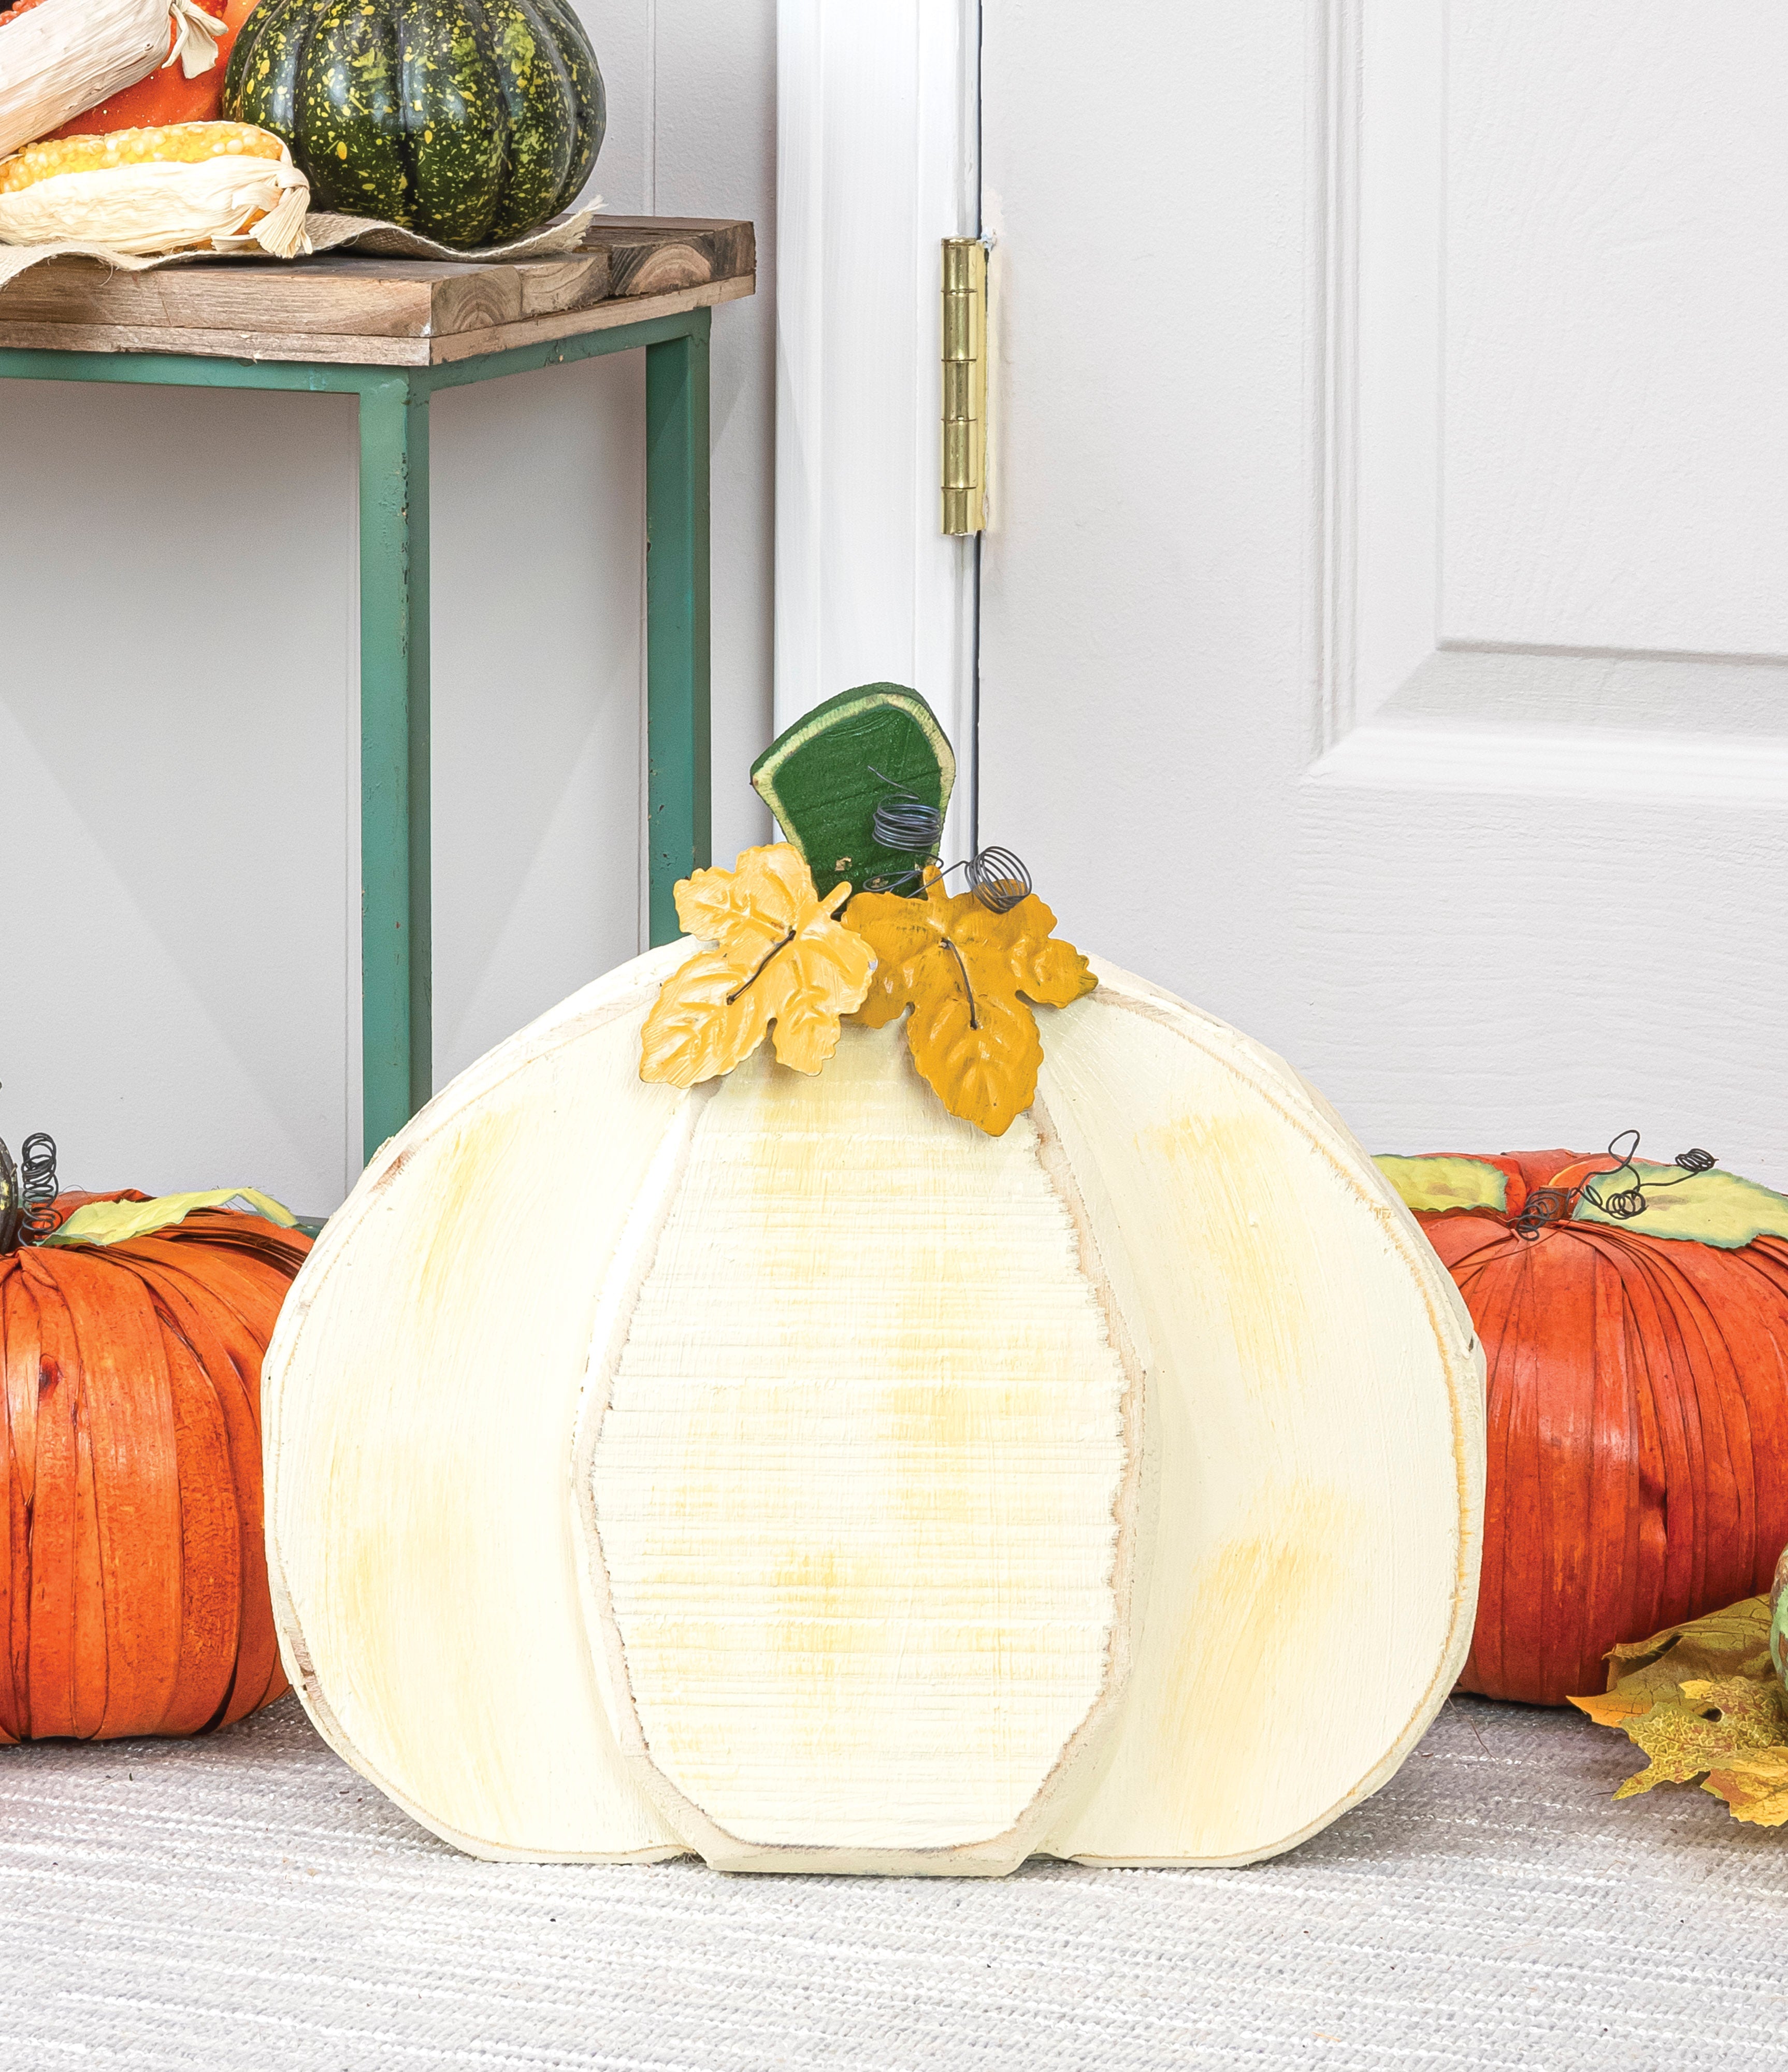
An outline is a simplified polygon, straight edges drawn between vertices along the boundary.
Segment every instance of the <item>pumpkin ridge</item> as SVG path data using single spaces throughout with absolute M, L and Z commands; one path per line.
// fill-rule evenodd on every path
M 109 1256 L 137 1269 L 152 1267 L 189 1291 L 200 1293 L 227 1313 L 263 1350 L 270 1319 L 266 1314 L 269 1301 L 276 1310 L 291 1276 L 276 1268 L 240 1259 L 228 1252 L 197 1262 L 162 1243 L 159 1233 L 109 1248 Z M 257 1276 L 262 1271 L 273 1277 L 264 1285 Z
M 528 0 L 478 0 L 487 24 L 498 90 L 509 117 L 498 202 L 487 233 L 491 241 L 501 241 L 521 233 L 552 215 L 577 150 L 576 125 L 570 114 L 575 89 L 571 75 L 554 44 L 544 17 Z M 526 35 L 530 48 L 525 61 L 515 48 L 519 31 Z M 508 27 L 499 27 L 495 18 L 499 10 L 508 10 L 512 18 Z M 551 76 L 536 76 L 536 67 Z
M 0 1632 L 0 1647 L 5 1648 L 4 1712 L 0 1716 L 0 1733 L 14 1743 L 30 1737 L 28 1689 L 26 1677 L 29 1659 L 31 1474 L 35 1464 L 35 1428 L 22 1433 L 20 1412 L 27 1400 L 34 1412 L 39 1363 L 36 1303 L 10 1255 L 0 1257 L 0 1388 L 2 1392 L 7 1468 L 4 1566 L 6 1593 Z M 29 1309 L 30 1332 L 26 1331 L 24 1312 Z
M 1754 1542 L 1756 1476 L 1747 1414 L 1743 1423 L 1744 1472 L 1741 1469 L 1733 1441 L 1739 1428 L 1733 1422 L 1733 1412 L 1747 1412 L 1743 1376 L 1716 1315 L 1702 1292 L 1669 1252 L 1642 1247 L 1636 1237 L 1628 1236 L 1622 1249 L 1648 1284 L 1667 1289 L 1670 1314 L 1696 1383 L 1696 1404 L 1705 1462 L 1708 1437 L 1716 1429 L 1731 1493 L 1731 1531 L 1737 1531 L 1748 1515 L 1752 1520 L 1751 1540 Z M 1695 1595 L 1699 1600 L 1712 1590 L 1724 1603 L 1730 1594 L 1723 1582 L 1709 1584 L 1704 1569 L 1696 1578 Z M 1703 1481 L 1709 1507 L 1718 1503 L 1715 1480 L 1710 1475 Z M 1704 1375 L 1712 1385 L 1704 1397 L 1700 1385 Z M 1748 1507 L 1744 1500 L 1747 1484 L 1753 1500 Z M 1705 1552 L 1706 1538 L 1697 1535 L 1697 1544 Z M 1747 1560 L 1743 1567 L 1747 1577 L 1753 1564 Z M 1659 1246 L 1681 1241 L 1659 1239 Z
M 164 1282 L 163 1299 L 186 1310 L 188 1333 L 207 1342 L 199 1359 L 225 1422 L 232 1472 L 239 1495 L 240 1551 L 243 1608 L 236 1667 L 223 1706 L 220 1724 L 232 1724 L 287 1688 L 280 1661 L 269 1599 L 265 1545 L 262 1527 L 263 1490 L 260 1390 L 256 1379 L 285 1285 L 269 1292 L 265 1318 L 258 1326 L 219 1303 L 223 1319 L 208 1315 L 187 1276 L 161 1265 L 146 1264 L 139 1270 Z M 220 1320 L 234 1324 L 246 1346 L 238 1346 L 219 1328 Z M 234 1384 L 233 1391 L 221 1385 L 226 1375 Z M 245 1367 L 244 1350 L 253 1356 Z
M 1071 1207 L 1024 1127 L 993 1150 L 935 1108 L 899 1059 L 901 1032 L 852 1030 L 821 1080 L 797 1087 L 761 1054 L 721 1082 L 664 1152 L 609 1270 L 591 1363 L 593 1428 L 576 1445 L 578 1506 L 605 1612 L 593 1638 L 632 1702 L 625 1741 L 680 1837 L 730 1867 L 908 1869 L 944 1860 L 982 1874 L 1008 1869 L 1040 1840 L 1104 1723 L 1123 1646 L 1112 1631 L 1130 1545 L 1122 1400 L 1133 1386 L 1078 1251 Z M 941 1256 L 943 1213 L 967 1218 L 1000 1260 L 976 1305 L 943 1313 L 956 1363 L 932 1373 L 881 1255 L 917 1242 Z M 754 1250 L 705 1253 L 705 1225 L 736 1202 L 774 1219 L 808 1190 L 831 1202 L 821 1268 L 767 1279 Z M 815 1523 L 783 1479 L 791 1460 L 829 1482 L 828 1463 L 855 1456 L 889 1501 Z M 685 1691 L 701 1720 L 738 1702 L 758 1662 L 779 1664 L 775 1690 L 815 1708 L 811 1741 L 795 1707 L 763 1700 L 730 1741 L 676 1718 L 674 1694 Z M 868 1187 L 858 1139 L 827 1124 L 845 1086 L 876 1106 L 856 1116 L 891 1165 Z M 738 1542 L 724 1579 L 711 1569 L 705 1519 L 730 1496 L 740 1507 Z M 661 1426 L 676 1431 L 680 1469 L 645 1489 L 647 1451 Z M 988 1525 L 988 1480 L 996 1466 L 1029 1534 Z M 701 1284 L 705 1259 L 730 1297 L 693 1321 L 685 1290 Z M 1074 1549 L 1073 1587 L 1059 1597 L 1038 1548 Z M 781 1141 L 790 1161 L 761 1197 L 758 1146 Z M 987 1531 L 1001 1587 L 993 1594 L 964 1551 Z M 956 1721 L 947 1752 L 915 1728 L 927 1716 Z M 668 1659 L 666 1634 L 688 1626 L 693 1657 Z M 963 1202 L 929 1194 L 941 1161 Z M 698 1613 L 685 1609 L 695 1576 L 712 1577 Z M 853 1343 L 865 1363 L 847 1382 Z
M 1629 1233 L 1614 1232 L 1592 1249 L 1615 1264 L 1631 1294 L 1643 1289 L 1652 1302 L 1652 1326 L 1662 1341 L 1672 1381 L 1682 1378 L 1669 1393 L 1670 1417 L 1659 1419 L 1659 1434 L 1667 1445 L 1674 1438 L 1683 1468 L 1676 1478 L 1666 1475 L 1665 1537 L 1663 1623 L 1692 1614 L 1687 1609 L 1706 1597 L 1708 1537 L 1721 1509 L 1718 1488 L 1723 1461 L 1728 1484 L 1733 1479 L 1729 1448 L 1712 1441 L 1706 1406 L 1716 1396 L 1719 1356 L 1704 1330 L 1690 1329 L 1696 1301 L 1665 1256 Z M 1631 1355 L 1642 1359 L 1655 1403 L 1660 1397 L 1647 1334 L 1639 1334 Z
M 1724 1252 L 1678 1247 L 1659 1256 L 1659 1265 L 1670 1270 L 1686 1291 L 1698 1329 L 1705 1340 L 1710 1334 L 1731 1379 L 1717 1403 L 1731 1451 L 1738 1417 L 1742 1419 L 1744 1473 L 1734 1475 L 1738 1541 L 1729 1574 L 1740 1579 L 1733 1595 L 1768 1587 L 1778 1549 L 1788 1535 L 1788 1492 L 1772 1503 L 1772 1492 L 1782 1486 L 1781 1479 L 1761 1474 L 1758 1462 L 1788 1456 L 1788 1363 L 1784 1360 L 1783 1341 L 1757 1322 L 1757 1299 L 1716 1305 L 1709 1289 L 1701 1285 L 1711 1257 L 1720 1257 L 1722 1280 L 1735 1272 L 1758 1280 L 1775 1303 L 1778 1324 L 1788 1324 L 1788 1291 L 1760 1258 L 1747 1257 L 1749 1246 Z M 1709 1587 L 1716 1595 L 1724 1585 Z
M 98 1583 L 105 1615 L 98 1657 L 105 1674 L 105 1700 L 97 1724 L 83 1739 L 156 1731 L 175 1688 L 175 1659 L 152 1659 L 179 1630 L 180 1582 L 178 1462 L 166 1359 L 146 1289 L 121 1262 L 71 1248 L 58 1266 L 67 1293 L 83 1298 L 70 1309 L 80 1358 L 80 1437 L 88 1449 Z
M 196 1341 L 200 1334 L 159 1285 L 154 1268 L 142 1264 L 138 1269 L 153 1304 L 164 1339 L 185 1355 L 195 1377 L 208 1392 L 220 1438 L 221 1467 L 212 1469 L 227 1480 L 232 1536 L 237 1542 L 229 1579 L 234 1601 L 220 1694 L 207 1712 L 184 1724 L 178 1701 L 179 1688 L 188 1670 L 194 1623 L 189 1600 L 183 1602 L 175 1696 L 158 1731 L 173 1733 L 210 1732 L 224 1720 L 241 1671 L 245 1618 L 244 1601 L 249 1589 L 240 1543 L 244 1512 L 237 1465 L 232 1457 L 228 1412 L 210 1360 Z M 199 1501 L 203 1478 L 187 1476 L 187 1451 L 182 1449 L 179 1482 L 183 1585 L 190 1583 L 190 1504 Z M 239 1388 L 249 1384 L 232 1350 L 225 1349 L 224 1358 Z M 198 1485 L 189 1498 L 188 1479 Z
M 581 19 L 563 0 L 532 0 L 538 12 L 557 34 L 557 53 L 571 82 L 573 125 L 571 154 L 563 181 L 552 203 L 551 214 L 561 213 L 578 198 L 594 166 L 606 131 L 606 92 L 599 68 Z
M 69 1702 L 72 1732 L 80 1739 L 95 1738 L 101 1733 L 113 1693 L 108 1634 L 114 1614 L 114 1603 L 109 1601 L 104 1552 L 101 1544 L 91 1401 L 84 1364 L 77 1361 L 68 1399 L 74 1443 L 72 1502 L 75 1522 L 71 1580 L 72 1659 Z
M 1523 1393 L 1518 1387 L 1498 1389 L 1505 1362 L 1512 1366 L 1517 1352 L 1507 1325 L 1523 1294 L 1528 1262 L 1526 1248 L 1511 1239 L 1515 1250 L 1499 1248 L 1474 1277 L 1483 1291 L 1482 1314 L 1476 1313 L 1478 1338 L 1486 1352 L 1486 1502 L 1477 1625 L 1460 1682 L 1464 1688 L 1494 1696 L 1503 1695 L 1502 1608 L 1509 1597 L 1513 1554 L 1508 1527 L 1511 1504 L 1496 1499 L 1510 1482 L 1511 1426 Z M 1491 1643 L 1490 1659 L 1481 1652 L 1486 1641 Z
M 176 1440 L 176 1496 L 180 1566 L 180 1615 L 171 1692 L 155 1731 L 171 1734 L 201 1731 L 217 1716 L 228 1699 L 240 1659 L 240 1505 L 224 1411 L 202 1358 L 175 1329 L 150 1289 L 167 1364 L 169 1403 Z
M 15 1256 L 18 1278 L 26 1286 L 35 1283 L 39 1330 L 35 1394 L 33 1469 L 35 1489 L 27 1552 L 29 1638 L 25 1711 L 33 1737 L 71 1734 L 73 1719 L 73 1452 L 72 1333 L 55 1278 L 39 1255 L 27 1251 Z

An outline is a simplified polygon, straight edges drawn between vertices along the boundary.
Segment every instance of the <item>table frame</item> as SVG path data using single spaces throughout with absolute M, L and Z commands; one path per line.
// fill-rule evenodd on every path
M 429 405 L 439 390 L 626 351 L 646 352 L 647 705 L 650 940 L 656 945 L 677 935 L 674 883 L 710 861 L 709 409 L 707 306 L 425 368 L 247 360 L 196 355 L 0 348 L 0 378 L 355 394 L 358 400 L 359 450 L 363 1107 L 365 1157 L 369 1157 L 433 1093 Z

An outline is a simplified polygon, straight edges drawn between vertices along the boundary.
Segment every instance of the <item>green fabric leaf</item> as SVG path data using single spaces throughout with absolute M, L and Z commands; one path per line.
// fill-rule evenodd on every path
M 1788 1240 L 1788 1197 L 1720 1169 L 1684 1177 L 1681 1168 L 1633 1161 L 1649 1206 L 1639 1216 L 1622 1219 L 1595 1207 L 1586 1193 L 1577 1202 L 1572 1220 L 1609 1225 L 1662 1238 L 1696 1241 L 1720 1248 L 1736 1249 L 1765 1234 Z M 1596 1176 L 1588 1183 L 1606 1196 L 1631 1183 L 1624 1178 Z M 1659 1179 L 1681 1183 L 1654 1189 Z
M 107 1246 L 149 1234 L 182 1220 L 198 1209 L 222 1209 L 260 1216 L 282 1227 L 294 1227 L 298 1219 L 282 1205 L 257 1189 L 240 1188 L 169 1195 L 139 1202 L 90 1202 L 75 1211 L 54 1233 L 39 1241 L 44 1246 L 82 1244 Z
M 1502 1170 L 1486 1161 L 1461 1156 L 1402 1157 L 1387 1154 L 1377 1157 L 1375 1161 L 1410 1209 L 1431 1214 L 1461 1209 L 1484 1208 L 1502 1212 L 1506 1209 L 1507 1180 Z

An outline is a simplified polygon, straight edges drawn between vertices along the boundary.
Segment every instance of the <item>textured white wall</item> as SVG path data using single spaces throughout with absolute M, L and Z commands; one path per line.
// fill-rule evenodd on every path
M 164 1190 L 249 1182 L 310 1212 L 333 1207 L 358 1168 L 356 689 L 354 405 L 344 398 L 9 383 L 0 403 L 0 781 L 13 889 L 0 906 L 0 1137 L 50 1128 L 71 1183 Z M 643 360 L 632 355 L 446 393 L 434 405 L 436 1046 L 438 1081 L 639 945 Z M 584 0 L 610 97 L 610 130 L 594 182 L 611 212 L 751 217 L 758 226 L 760 296 L 716 312 L 713 361 L 715 854 L 724 861 L 766 826 L 745 772 L 771 732 L 775 0 L 658 8 L 656 0 Z

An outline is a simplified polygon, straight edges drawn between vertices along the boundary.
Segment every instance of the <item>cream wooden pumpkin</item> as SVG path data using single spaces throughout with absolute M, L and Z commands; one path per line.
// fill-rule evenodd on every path
M 911 1068 L 901 1029 L 845 1028 L 835 1058 L 812 1079 L 756 1056 L 690 1092 L 639 1080 L 640 1022 L 687 942 L 623 966 L 491 1054 L 439 1096 L 374 1161 L 299 1278 L 266 1362 L 270 1569 L 288 1667 L 314 1721 L 339 1753 L 430 1828 L 483 1856 L 656 1859 L 692 1849 L 725 1868 L 1001 1873 L 1034 1852 L 1116 1864 L 1241 1864 L 1293 1846 L 1390 1777 L 1449 1692 L 1472 1630 L 1483 1478 L 1480 1359 L 1453 1283 L 1371 1161 L 1292 1071 L 1236 1032 L 1116 969 L 1071 1009 L 1039 1011 L 1046 1057 L 1036 1104 L 997 1140 L 949 1116 Z

